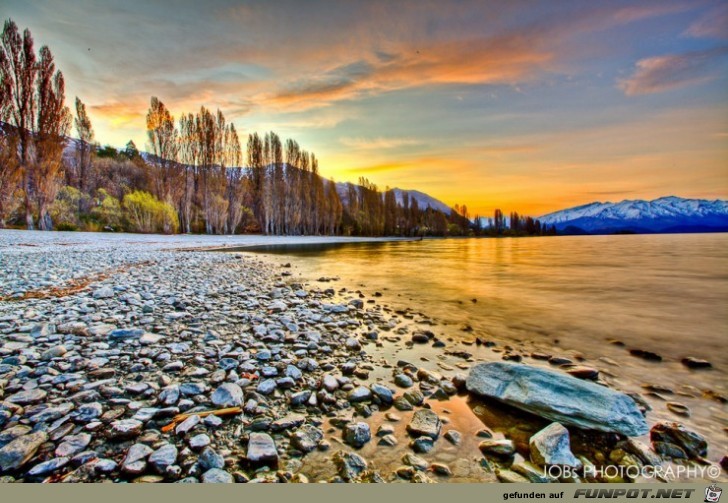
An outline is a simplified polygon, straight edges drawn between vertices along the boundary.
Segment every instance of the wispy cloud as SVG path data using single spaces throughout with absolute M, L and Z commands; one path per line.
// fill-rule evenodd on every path
M 728 39 L 728 3 L 723 3 L 710 10 L 689 26 L 685 33 L 687 35 L 699 38 L 710 38 L 722 40 Z
M 415 138 L 404 137 L 402 138 L 387 138 L 383 137 L 371 138 L 360 138 L 344 137 L 338 141 L 346 147 L 363 150 L 377 149 L 375 150 L 391 149 L 408 146 L 422 145 L 422 141 Z
M 629 78 L 618 81 L 618 86 L 628 96 L 642 95 L 666 91 L 709 80 L 716 76 L 716 64 L 728 54 L 728 47 L 719 47 L 714 49 L 646 58 L 637 62 L 635 71 Z

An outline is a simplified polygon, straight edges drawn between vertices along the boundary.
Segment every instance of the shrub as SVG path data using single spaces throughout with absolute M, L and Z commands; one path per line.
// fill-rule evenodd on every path
M 177 215 L 173 207 L 169 204 L 158 200 L 152 195 L 146 192 L 140 191 L 135 191 L 124 196 L 123 203 L 124 214 L 129 224 L 130 230 L 137 232 L 148 233 L 158 232 L 167 233 L 176 233 L 179 227 L 179 223 Z
M 123 216 L 121 205 L 118 199 L 112 196 L 104 189 L 99 189 L 97 193 L 96 204 L 91 212 L 92 217 L 98 222 L 98 227 L 102 228 L 109 227 L 116 229 L 120 228 Z
M 81 202 L 87 196 L 75 188 L 70 186 L 64 186 L 58 192 L 56 198 L 50 206 L 49 211 L 52 221 L 58 230 L 77 230 L 80 224 L 79 210 Z

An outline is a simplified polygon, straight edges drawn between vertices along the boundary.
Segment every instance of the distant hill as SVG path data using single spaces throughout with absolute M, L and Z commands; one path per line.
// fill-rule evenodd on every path
M 604 202 L 596 202 L 551 213 L 538 218 L 542 223 L 555 226 L 560 232 L 570 234 L 657 233 L 722 232 L 728 231 L 728 201 L 718 200 L 687 199 L 673 196 L 668 196 L 650 201 L 640 200 L 625 200 L 618 203 Z
M 402 206 L 403 202 L 403 198 L 405 193 L 409 195 L 410 200 L 414 199 L 417 200 L 418 206 L 421 209 L 425 209 L 429 207 L 435 210 L 438 210 L 448 215 L 453 211 L 451 207 L 439 200 L 425 193 L 415 190 L 405 190 L 397 188 L 393 189 L 397 203 Z M 343 182 L 337 182 L 336 185 L 339 196 L 343 203 L 348 203 L 348 194 L 347 183 Z

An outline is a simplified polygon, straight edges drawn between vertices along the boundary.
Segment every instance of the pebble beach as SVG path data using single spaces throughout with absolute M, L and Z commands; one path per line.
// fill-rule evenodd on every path
M 468 376 L 476 362 L 521 360 L 496 343 L 441 336 L 436 321 L 414 308 L 391 308 L 385 301 L 325 275 L 304 281 L 287 260 L 238 251 L 220 254 L 219 248 L 294 243 L 347 242 L 346 238 L 302 238 L 158 236 L 0 231 L 0 480 L 4 482 L 224 482 L 555 482 L 541 469 L 553 458 L 582 470 L 587 466 L 693 465 L 718 469 L 718 481 L 725 477 L 718 463 L 707 460 L 702 437 L 685 434 L 675 423 L 650 420 L 648 403 L 634 395 L 635 415 L 647 414 L 650 434 L 636 439 L 609 432 L 595 433 L 562 426 L 534 409 L 522 416 L 516 408 L 474 398 Z M 599 381 L 598 370 L 578 362 L 558 371 L 568 379 Z M 552 355 L 534 355 L 540 365 L 560 366 Z M 570 433 L 571 448 L 558 453 L 557 441 Z M 575 481 L 604 481 L 580 474 Z

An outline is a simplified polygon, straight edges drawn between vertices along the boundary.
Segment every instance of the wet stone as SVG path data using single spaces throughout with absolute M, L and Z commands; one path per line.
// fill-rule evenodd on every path
M 145 470 L 147 465 L 146 460 L 154 451 L 148 446 L 144 444 L 138 443 L 132 445 L 127 452 L 121 466 L 122 471 L 131 475 L 137 475 L 143 473 Z
M 503 457 L 511 457 L 515 452 L 515 448 L 513 442 L 507 439 L 497 440 L 499 439 L 489 439 L 481 442 L 478 447 L 483 454 L 488 455 L 493 455 Z
M 333 460 L 339 474 L 345 481 L 351 481 L 356 479 L 367 469 L 368 465 L 365 459 L 356 453 L 342 451 L 338 451 L 333 455 Z
M 650 438 L 656 451 L 659 452 L 657 442 L 672 444 L 676 446 L 686 453 L 691 458 L 698 458 L 706 456 L 708 447 L 707 442 L 701 435 L 689 430 L 680 423 L 663 421 L 653 425 L 650 431 Z M 663 454 L 666 449 L 662 447 Z
M 201 420 L 199 415 L 194 414 L 190 416 L 182 422 L 175 427 L 175 433 L 179 435 L 187 433 L 197 426 Z
M 549 466 L 553 465 L 568 466 L 577 469 L 581 467 L 581 462 L 571 453 L 569 432 L 563 425 L 554 422 L 545 428 L 536 433 L 529 441 L 530 457 L 532 462 L 540 466 Z
M 319 443 L 324 437 L 323 431 L 315 426 L 309 424 L 305 424 L 295 431 L 291 437 L 291 445 L 302 452 L 307 453 L 316 449 Z
M 415 439 L 410 442 L 410 446 L 415 452 L 420 453 L 426 453 L 434 448 L 434 440 L 431 438 L 426 436 L 422 436 Z
M 351 424 L 347 424 L 344 429 L 343 437 L 345 442 L 350 445 L 357 448 L 361 447 L 371 440 L 371 433 L 369 425 L 363 422 L 358 422 Z
M 348 400 L 353 403 L 367 401 L 372 399 L 372 393 L 370 389 L 364 386 L 360 386 L 350 391 L 348 395 Z
M 428 409 L 422 409 L 415 412 L 410 422 L 407 426 L 407 431 L 413 436 L 427 436 L 435 440 L 438 438 L 441 428 L 441 422 L 436 413 Z
M 396 374 L 394 380 L 395 384 L 400 387 L 404 388 L 408 388 L 412 387 L 414 383 L 412 379 L 405 374 Z
M 455 430 L 449 430 L 444 434 L 444 438 L 454 445 L 459 445 L 462 439 L 462 435 L 459 431 Z

